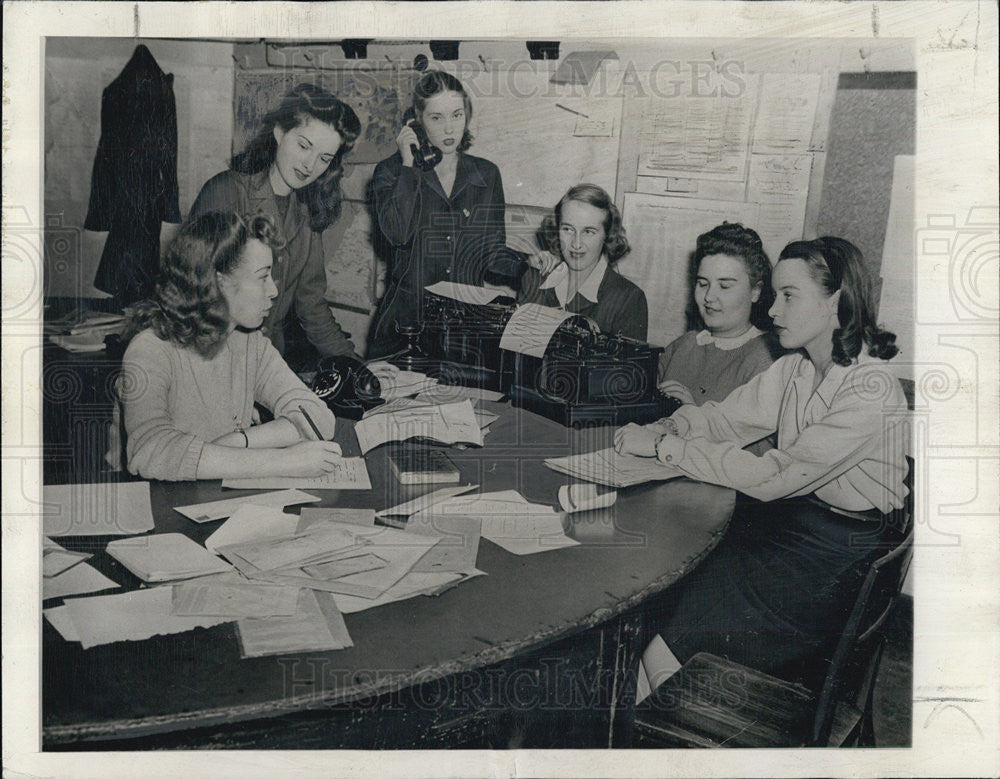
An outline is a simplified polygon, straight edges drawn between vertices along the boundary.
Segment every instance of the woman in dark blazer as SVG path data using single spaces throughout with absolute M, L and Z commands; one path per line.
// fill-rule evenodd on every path
M 398 152 L 376 165 L 373 182 L 376 215 L 381 232 L 394 248 L 387 275 L 386 290 L 373 320 L 368 341 L 368 357 L 379 357 L 396 351 L 405 343 L 397 328 L 420 322 L 423 289 L 442 280 L 480 286 L 485 278 L 514 285 L 525 266 L 523 256 L 505 246 L 504 192 L 499 170 L 492 162 L 466 153 L 473 139 L 467 127 L 472 115 L 471 101 L 460 82 L 449 74 L 433 70 L 422 77 L 414 89 L 413 113 L 430 143 L 440 150 L 440 161 L 428 170 L 415 165 L 412 147 L 420 147 L 420 141 L 411 123 L 404 126 L 397 137 Z
M 279 228 L 280 248 L 275 250 L 274 281 L 279 291 L 263 329 L 280 353 L 284 354 L 284 319 L 293 307 L 309 340 L 321 355 L 354 355 L 354 345 L 336 322 L 326 300 L 326 278 L 322 233 L 339 215 L 341 200 L 339 182 L 343 172 L 343 159 L 360 133 L 360 120 L 351 108 L 321 88 L 307 83 L 298 85 L 284 97 L 278 108 L 264 116 L 261 131 L 245 150 L 234 157 L 229 170 L 215 176 L 204 185 L 190 212 L 191 218 L 212 211 L 231 211 L 243 216 L 266 214 Z

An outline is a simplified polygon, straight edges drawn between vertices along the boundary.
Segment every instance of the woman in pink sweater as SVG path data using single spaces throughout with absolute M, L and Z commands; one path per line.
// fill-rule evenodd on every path
M 339 446 L 331 441 L 336 423 L 332 412 L 293 373 L 260 329 L 277 293 L 271 274 L 277 231 L 269 218 L 259 215 L 246 221 L 229 212 L 209 212 L 186 222 L 163 259 L 154 297 L 138 303 L 129 316 L 129 332 L 135 333 L 124 355 L 121 388 L 128 470 L 147 479 L 181 480 L 260 476 L 319 476 L 333 468 L 340 456 Z M 254 402 L 271 410 L 275 419 L 265 424 L 253 425 Z M 305 414 L 322 434 L 319 441 Z

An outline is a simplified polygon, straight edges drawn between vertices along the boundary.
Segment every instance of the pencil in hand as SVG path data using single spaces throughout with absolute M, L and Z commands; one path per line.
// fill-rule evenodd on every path
M 300 411 L 303 415 L 311 428 L 315 434 L 318 440 L 325 440 L 323 436 L 316 425 L 307 412 L 304 407 L 300 404 L 298 407 Z

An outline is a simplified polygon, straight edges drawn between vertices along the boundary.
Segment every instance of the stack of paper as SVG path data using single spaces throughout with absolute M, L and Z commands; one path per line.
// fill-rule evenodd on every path
M 669 480 L 683 475 L 679 470 L 661 463 L 657 459 L 619 454 L 612 447 L 590 453 L 560 458 L 546 459 L 545 463 L 549 468 L 582 480 L 613 487 L 622 488 L 651 481 Z
M 470 401 L 466 399 L 441 405 L 423 405 L 369 416 L 356 424 L 355 431 L 363 454 L 378 446 L 391 441 L 404 441 L 413 438 L 426 438 L 448 444 L 467 443 L 481 446 L 483 441 L 481 430 Z
M 177 533 L 157 534 L 131 539 L 122 539 L 108 544 L 107 552 L 143 581 L 150 582 L 162 582 L 183 579 L 231 570 L 230 566 L 203 547 L 186 536 Z
M 262 618 L 293 615 L 298 611 L 299 588 L 249 582 L 235 574 L 216 575 L 173 586 L 173 601 L 172 614 L 178 616 L 223 616 L 237 618 Z
M 427 516 L 432 517 L 456 516 L 477 517 L 481 522 L 481 535 L 511 553 L 520 555 L 536 553 L 579 544 L 565 535 L 560 514 L 550 506 L 531 503 L 515 490 L 498 492 L 456 496 L 435 504 L 430 508 L 411 517 L 410 521 Z

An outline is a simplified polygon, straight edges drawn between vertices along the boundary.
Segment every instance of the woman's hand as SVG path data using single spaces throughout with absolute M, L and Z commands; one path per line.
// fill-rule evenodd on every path
M 664 434 L 655 430 L 633 423 L 629 424 L 617 430 L 614 437 L 615 450 L 621 454 L 630 454 L 643 457 L 656 457 L 656 444 L 659 438 Z
M 403 165 L 409 167 L 413 167 L 413 154 L 411 150 L 411 145 L 419 146 L 419 140 L 416 133 L 407 123 L 402 128 L 397 137 L 396 142 L 402 158 Z
M 695 401 L 692 393 L 686 386 L 679 382 L 671 380 L 665 380 L 658 385 L 658 388 L 667 395 L 678 399 L 684 404 L 690 404 L 694 405 Z
M 529 256 L 527 259 L 529 265 L 539 271 L 542 276 L 547 276 L 556 266 L 561 261 L 558 257 L 550 251 L 542 250 Z
M 336 443 L 331 441 L 319 441 L 313 440 L 299 443 L 288 447 L 281 451 L 280 457 L 288 476 L 316 478 L 330 472 L 341 461 L 342 457 L 340 446 Z

